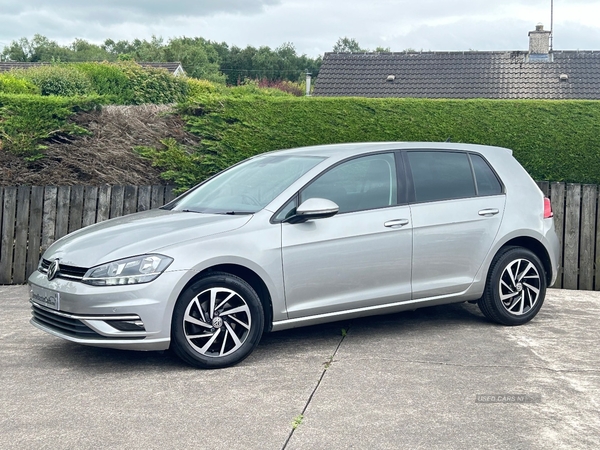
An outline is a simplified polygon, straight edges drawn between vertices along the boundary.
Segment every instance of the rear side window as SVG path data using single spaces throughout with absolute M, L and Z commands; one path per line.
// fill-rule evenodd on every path
M 423 202 L 460 198 L 473 197 L 477 195 L 468 154 L 455 152 L 437 152 L 420 151 L 407 153 L 413 179 L 416 201 Z
M 470 154 L 471 159 L 476 180 L 478 195 L 482 196 L 493 195 L 497 195 L 502 193 L 502 186 L 495 174 L 484 159 L 480 156 L 475 154 Z

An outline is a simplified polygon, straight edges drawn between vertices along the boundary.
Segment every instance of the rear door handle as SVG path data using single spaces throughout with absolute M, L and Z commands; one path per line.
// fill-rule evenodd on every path
M 384 225 L 386 227 L 401 227 L 406 225 L 410 222 L 409 221 L 408 219 L 396 219 L 385 222 Z
M 484 209 L 479 211 L 478 214 L 481 216 L 491 216 L 495 215 L 499 213 L 499 210 L 494 208 L 487 208 L 489 209 Z

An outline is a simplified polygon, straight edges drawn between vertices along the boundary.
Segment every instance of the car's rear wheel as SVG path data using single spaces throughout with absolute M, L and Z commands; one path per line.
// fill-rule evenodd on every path
M 544 302 L 546 290 L 546 275 L 544 267 L 538 257 L 528 249 L 520 247 L 508 247 L 497 254 L 491 265 L 486 284 L 484 294 L 478 302 L 479 307 L 484 315 L 491 320 L 506 325 L 520 325 L 528 322 L 536 316 Z
M 172 347 L 176 354 L 186 362 L 196 367 L 208 369 L 227 367 L 238 363 L 247 357 L 258 344 L 264 328 L 264 315 L 261 301 L 251 286 L 241 278 L 227 273 L 214 272 L 196 282 L 184 290 L 175 306 L 172 321 Z

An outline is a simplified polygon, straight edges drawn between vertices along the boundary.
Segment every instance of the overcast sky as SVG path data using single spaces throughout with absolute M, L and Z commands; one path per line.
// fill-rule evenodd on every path
M 390 47 L 393 52 L 409 48 L 426 51 L 463 50 L 526 50 L 528 46 L 528 32 L 541 22 L 550 30 L 550 0 L 261 0 L 0 0 L 0 48 L 21 37 L 31 38 L 36 32 L 62 44 L 70 44 L 76 37 L 99 43 L 108 38 L 115 40 L 148 39 L 153 35 L 165 38 L 184 36 L 199 37 L 242 47 L 249 45 L 277 47 L 286 42 L 292 42 L 298 51 L 314 57 L 330 50 L 340 36 L 355 38 L 363 48 Z M 600 50 L 600 0 L 554 0 L 554 50 Z

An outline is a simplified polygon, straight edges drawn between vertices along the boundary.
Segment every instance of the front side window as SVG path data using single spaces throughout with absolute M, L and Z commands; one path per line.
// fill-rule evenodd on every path
M 339 213 L 388 207 L 397 204 L 397 184 L 395 158 L 393 153 L 385 153 L 366 156 L 350 160 L 340 164 L 325 173 L 311 183 L 300 192 L 300 204 L 310 198 L 324 198 L 335 202 L 339 207 Z
M 477 196 L 473 174 L 467 153 L 431 151 L 411 151 L 407 153 L 412 175 L 415 193 L 415 201 L 420 202 L 426 202 Z

